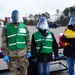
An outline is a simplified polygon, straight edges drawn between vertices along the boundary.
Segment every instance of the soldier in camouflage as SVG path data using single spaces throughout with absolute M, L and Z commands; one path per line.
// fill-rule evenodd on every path
M 18 66 L 20 70 L 20 75 L 27 75 L 27 67 L 29 66 L 28 57 L 32 56 L 30 54 L 30 46 L 31 48 L 30 43 L 30 39 L 29 32 L 27 28 L 23 23 L 21 20 L 22 20 L 18 11 L 19 10 L 14 10 L 11 15 L 13 16 L 11 16 L 12 22 L 8 23 L 4 29 L 3 27 L 1 38 L 2 36 L 2 44 L 1 49 L 3 53 L 4 57 L 4 60 L 7 62 L 8 68 L 11 72 L 12 74 L 13 75 L 18 75 Z M 8 57 L 5 58 L 6 55 Z

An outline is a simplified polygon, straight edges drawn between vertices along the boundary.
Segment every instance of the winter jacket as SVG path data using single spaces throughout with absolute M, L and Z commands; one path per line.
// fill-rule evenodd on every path
M 75 30 L 71 30 L 73 29 L 67 27 L 64 32 L 64 34 L 61 38 L 62 41 L 65 42 L 66 42 L 66 44 L 64 48 L 64 51 L 63 52 L 65 56 L 75 58 L 75 37 L 74 33 L 75 35 Z
M 38 56 L 38 62 L 48 62 L 52 60 L 52 52 L 50 53 L 42 53 L 40 52 Z M 37 57 L 36 46 L 35 37 L 34 39 L 34 34 L 32 35 L 31 46 L 31 51 L 33 59 Z M 50 32 L 52 36 L 53 41 L 52 45 L 52 49 L 55 55 L 56 58 L 58 55 L 58 45 L 54 36 L 52 32 Z M 46 30 L 43 31 L 39 29 L 39 31 L 43 37 L 46 33 Z
M 36 51 L 38 54 L 40 47 L 40 46 L 44 45 L 43 46 L 41 50 L 40 53 L 49 53 L 53 52 L 52 48 L 53 40 L 51 33 L 49 31 L 46 33 L 49 33 L 45 36 L 44 36 L 38 31 L 34 33 L 34 38 L 36 46 Z

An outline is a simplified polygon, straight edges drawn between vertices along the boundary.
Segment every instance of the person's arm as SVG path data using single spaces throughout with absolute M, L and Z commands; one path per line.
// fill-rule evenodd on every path
M 74 45 L 75 47 L 75 38 L 68 38 L 63 34 L 61 37 L 61 41 L 65 43 L 66 42 L 71 45 Z M 65 33 L 67 29 L 67 27 L 64 32 Z
M 63 35 L 61 38 L 62 43 L 63 42 L 67 42 L 69 44 L 67 45 L 71 45 L 75 46 L 75 38 L 67 38 Z
M 3 28 L 1 36 L 2 39 L 1 50 L 3 54 L 3 55 L 7 55 L 7 50 L 8 52 L 7 47 L 7 42 L 8 44 L 7 39 L 6 32 L 6 28 Z
M 32 35 L 31 44 L 31 53 L 33 60 L 35 58 L 37 54 L 36 53 L 36 46 L 34 38 L 34 34 Z
M 56 58 L 57 56 L 58 58 L 58 46 L 57 42 L 53 33 L 52 32 L 53 40 L 53 46 L 52 47 Z
M 64 42 L 69 42 L 69 41 L 64 34 L 61 36 L 61 41 Z
M 64 42 L 70 43 L 72 40 L 71 38 L 67 38 L 64 34 L 66 32 L 67 28 L 66 28 L 62 36 L 61 37 L 61 41 Z

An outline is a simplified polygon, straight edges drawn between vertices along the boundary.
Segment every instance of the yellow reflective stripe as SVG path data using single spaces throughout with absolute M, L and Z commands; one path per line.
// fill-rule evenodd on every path
M 16 34 L 18 35 L 27 36 L 27 34 Z
M 52 49 L 52 47 L 43 46 L 43 48 Z M 40 47 L 36 47 L 36 49 L 40 49 Z
M 46 39 L 46 41 L 54 41 L 51 39 Z
M 52 47 L 43 46 L 43 48 L 53 49 L 52 48 Z
M 8 38 L 18 35 L 27 36 L 27 34 L 15 34 L 7 36 Z
M 25 42 L 16 42 L 19 44 L 23 44 L 27 42 Z
M 16 45 L 16 43 L 11 43 L 13 44 L 9 44 L 9 46 Z
M 41 41 L 42 39 L 37 39 L 39 40 L 35 40 L 35 42 Z M 46 41 L 54 41 L 51 39 L 46 39 Z M 44 40 L 45 39 L 43 39 L 43 40 Z
M 43 40 L 41 39 L 37 39 L 39 40 L 35 40 L 35 42 Z
M 27 42 L 19 42 L 10 44 L 8 45 L 11 46 L 18 44 L 25 44 Z
M 15 34 L 7 36 L 9 38 L 17 35 Z
M 75 36 L 75 34 L 64 34 L 65 36 L 69 36 L 67 35 L 71 36 L 73 36 L 71 35 Z

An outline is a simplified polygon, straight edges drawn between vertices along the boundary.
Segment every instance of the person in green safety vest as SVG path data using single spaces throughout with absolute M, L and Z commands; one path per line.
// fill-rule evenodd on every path
M 29 65 L 28 59 L 31 55 L 31 51 L 29 50 L 31 50 L 30 37 L 28 29 L 24 23 L 23 23 L 21 15 L 20 17 L 20 12 L 17 10 L 13 10 L 11 14 L 11 16 L 12 22 L 7 23 L 6 27 L 4 29 L 3 27 L 1 38 L 2 36 L 2 44 L 1 49 L 3 53 L 4 57 L 5 58 L 3 58 L 6 63 L 7 61 L 8 67 L 8 69 L 11 71 L 12 75 L 18 75 L 18 66 L 20 69 L 20 75 L 27 75 L 27 69 Z
M 39 30 L 35 32 L 34 32 L 32 36 L 31 43 L 31 54 L 34 62 L 35 58 L 37 58 L 38 64 L 39 69 L 38 67 L 39 70 L 37 71 L 39 71 L 39 75 L 51 75 L 49 74 L 50 68 L 50 61 L 56 59 L 57 56 L 58 58 L 58 45 L 55 38 L 53 33 L 52 32 L 48 30 L 48 25 L 46 19 L 47 18 L 42 17 L 39 19 L 39 23 L 38 21 L 36 28 Z M 54 53 L 53 57 L 52 58 L 53 51 Z

